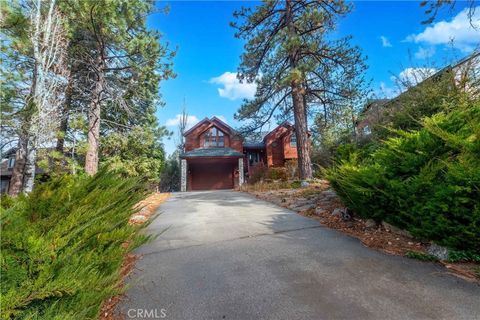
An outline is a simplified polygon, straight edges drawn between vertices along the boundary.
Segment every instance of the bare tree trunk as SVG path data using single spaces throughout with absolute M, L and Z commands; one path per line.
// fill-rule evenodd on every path
M 101 105 L 104 88 L 103 61 L 100 52 L 97 61 L 97 77 L 93 94 L 93 98 L 90 104 L 88 116 L 89 123 L 87 140 L 88 146 L 85 162 L 85 170 L 88 175 L 94 175 L 98 172 L 99 152 L 100 121 L 101 119 Z
M 298 163 L 300 176 L 301 180 L 311 179 L 313 176 L 310 155 L 310 146 L 308 137 L 305 98 L 305 91 L 301 85 L 301 79 L 293 78 L 291 82 L 292 94 L 292 101 L 294 113 L 295 127 L 297 142 Z M 286 0 L 286 18 L 290 37 L 296 37 L 296 32 L 293 23 L 293 17 L 291 11 L 291 7 L 292 5 L 291 0 Z M 293 47 L 289 54 L 289 62 L 292 75 L 296 71 L 297 65 L 297 50 Z
M 30 112 L 29 125 L 27 132 L 28 137 L 23 187 L 23 191 L 29 194 L 33 189 L 36 171 L 37 149 L 44 139 L 50 136 L 55 130 L 57 125 L 56 118 L 61 97 L 64 88 L 60 79 L 64 74 L 65 49 L 67 43 L 60 13 L 56 10 L 55 0 L 45 1 L 38 0 L 31 3 L 31 10 L 30 19 L 32 27 L 31 41 L 33 52 L 34 61 L 32 91 L 33 95 L 27 99 L 27 104 L 31 106 Z
M 23 192 L 28 193 L 32 191 L 33 189 L 36 171 L 36 167 L 37 151 L 35 137 L 31 136 L 27 144 L 26 160 L 25 167 L 24 175 Z
M 23 187 L 24 174 L 26 158 L 27 148 L 27 135 L 23 132 L 19 137 L 19 139 L 15 157 L 15 162 L 12 173 L 8 194 L 11 196 L 16 196 L 22 191 Z
M 188 114 L 186 110 L 185 98 L 184 100 L 183 107 L 181 115 L 179 121 L 178 129 L 179 135 L 179 143 L 177 147 L 181 154 L 185 151 L 185 143 L 184 134 L 186 130 L 188 123 Z

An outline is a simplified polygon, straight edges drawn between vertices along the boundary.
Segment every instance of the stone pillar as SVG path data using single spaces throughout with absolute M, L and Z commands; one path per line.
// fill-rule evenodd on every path
M 181 159 L 181 192 L 185 192 L 187 189 L 187 163 L 186 159 Z
M 239 179 L 239 186 L 243 185 L 244 183 L 244 163 L 243 158 L 239 158 L 238 161 Z

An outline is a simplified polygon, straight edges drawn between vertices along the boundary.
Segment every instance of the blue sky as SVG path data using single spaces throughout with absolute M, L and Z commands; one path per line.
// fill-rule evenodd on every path
M 172 47 L 178 46 L 178 51 L 174 61 L 174 69 L 177 74 L 175 79 L 162 82 L 160 91 L 167 105 L 156 112 L 160 125 L 166 125 L 171 130 L 176 130 L 176 117 L 181 111 L 184 101 L 192 123 L 205 117 L 218 116 L 223 118 L 234 127 L 239 125 L 232 117 L 241 104 L 242 98 L 252 95 L 255 89 L 253 85 L 239 84 L 234 78 L 243 48 L 242 40 L 234 38 L 234 31 L 228 24 L 233 20 L 232 13 L 243 5 L 251 5 L 255 3 L 224 1 L 195 1 L 191 2 L 179 1 L 156 2 L 159 8 L 170 5 L 169 15 L 154 14 L 149 17 L 148 28 L 160 30 L 164 36 L 163 41 L 168 41 Z M 338 28 L 333 36 L 353 35 L 352 43 L 359 46 L 368 58 L 367 78 L 372 80 L 372 90 L 379 96 L 394 96 L 398 89 L 394 82 L 396 77 L 410 77 L 420 70 L 424 73 L 432 71 L 467 55 L 480 43 L 480 29 L 472 29 L 464 11 L 469 4 L 460 0 L 452 11 L 446 8 L 441 11 L 435 22 L 427 26 L 420 23 L 426 17 L 418 2 L 410 1 L 356 1 L 353 10 L 347 17 L 340 20 Z M 174 151 L 174 139 L 164 141 L 167 153 Z M 476 12 L 474 21 L 478 22 L 480 7 Z M 450 41 L 454 37 L 453 49 Z

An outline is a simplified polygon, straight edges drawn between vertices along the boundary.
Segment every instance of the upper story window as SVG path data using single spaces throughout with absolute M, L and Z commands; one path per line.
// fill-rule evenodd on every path
M 15 161 L 15 157 L 13 156 L 14 157 L 9 157 L 8 162 L 8 168 L 10 169 L 14 167 Z
M 297 140 L 296 135 L 297 134 L 293 133 L 292 134 L 290 137 L 290 146 L 292 147 L 296 147 L 297 145 Z
M 225 138 L 224 133 L 215 127 L 211 127 L 208 131 L 204 133 L 203 138 L 204 143 L 204 147 L 224 147 L 225 145 Z

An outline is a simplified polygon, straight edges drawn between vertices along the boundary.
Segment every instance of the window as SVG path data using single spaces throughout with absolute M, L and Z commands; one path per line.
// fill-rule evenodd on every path
M 9 169 L 14 167 L 15 161 L 15 157 L 10 157 L 8 160 L 8 167 Z
M 297 145 L 297 140 L 296 135 L 294 132 L 290 137 L 290 146 L 292 147 L 296 147 Z
M 225 138 L 224 133 L 215 127 L 212 127 L 204 134 L 203 139 L 204 143 L 204 147 L 224 147 L 225 145 Z
M 249 165 L 251 166 L 255 164 L 256 163 L 260 162 L 260 153 L 258 152 L 249 152 L 248 155 Z

